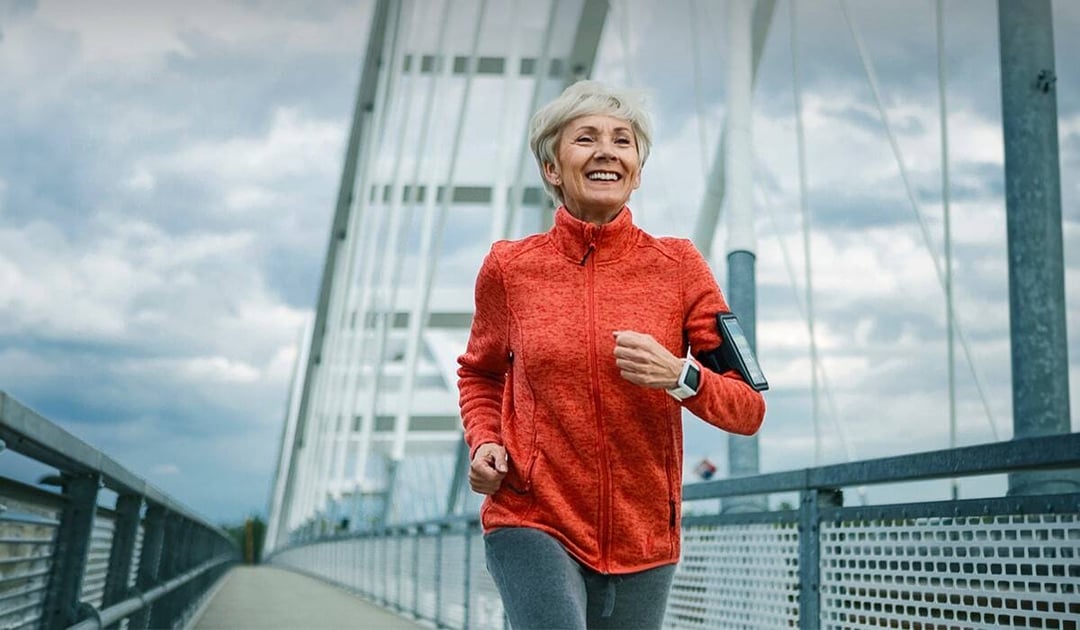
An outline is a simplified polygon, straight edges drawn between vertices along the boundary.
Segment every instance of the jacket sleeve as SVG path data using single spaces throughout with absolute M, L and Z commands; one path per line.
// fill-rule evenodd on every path
M 509 358 L 508 328 L 509 316 L 503 274 L 493 248 L 482 264 L 475 286 L 475 306 L 470 335 L 465 353 L 458 358 L 458 375 L 459 401 L 466 443 L 470 446 L 470 460 L 479 446 L 485 443 L 502 444 L 501 429 L 502 398 L 506 375 L 510 365 Z
M 724 430 L 743 435 L 752 435 L 758 430 L 764 418 L 765 404 L 763 396 L 747 384 L 734 369 L 719 374 L 701 365 L 701 383 L 697 394 L 683 401 L 684 406 L 696 416 Z M 683 259 L 682 287 L 685 310 L 684 330 L 693 355 L 714 350 L 722 343 L 717 329 L 716 314 L 730 310 L 705 259 L 691 242 L 687 241 Z

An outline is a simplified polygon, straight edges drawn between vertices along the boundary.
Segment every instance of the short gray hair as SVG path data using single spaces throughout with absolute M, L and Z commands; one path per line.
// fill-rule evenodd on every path
M 576 118 L 592 115 L 607 115 L 629 122 L 633 130 L 641 167 L 645 164 L 650 151 L 652 130 L 649 115 L 645 107 L 643 92 L 613 88 L 594 80 L 584 80 L 575 83 L 566 88 L 561 95 L 535 113 L 529 122 L 529 145 L 539 166 L 542 183 L 558 208 L 563 202 L 560 189 L 548 182 L 544 174 L 544 164 L 554 164 L 558 141 L 565 125 Z

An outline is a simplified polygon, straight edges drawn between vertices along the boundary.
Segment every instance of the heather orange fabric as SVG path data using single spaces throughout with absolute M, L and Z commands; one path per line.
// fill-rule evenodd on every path
M 697 353 L 720 346 L 714 315 L 729 310 L 705 260 L 688 239 L 654 238 L 634 225 L 629 207 L 604 226 L 578 221 L 564 207 L 557 210 L 552 230 L 520 240 L 495 242 L 484 261 L 476 282 L 475 313 L 467 349 L 459 359 L 460 406 L 471 455 L 484 443 L 502 444 L 509 454 L 509 471 L 498 491 L 485 499 L 480 514 L 485 531 L 512 526 L 532 527 L 552 534 L 581 563 L 604 574 L 630 573 L 678 561 L 680 553 L 682 430 L 680 403 L 662 390 L 645 388 L 623 380 L 615 364 L 613 331 L 630 330 L 650 334 L 676 356 L 685 356 L 687 344 Z M 764 399 L 733 372 L 718 374 L 703 368 L 699 392 L 682 403 L 694 414 L 727 431 L 748 435 L 757 431 L 765 414 Z

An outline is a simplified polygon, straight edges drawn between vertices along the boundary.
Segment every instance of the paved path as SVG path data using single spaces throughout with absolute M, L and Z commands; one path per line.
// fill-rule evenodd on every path
M 240 566 L 232 569 L 196 624 L 195 629 L 318 629 L 363 628 L 397 630 L 421 628 L 416 623 L 386 611 L 344 591 L 313 578 L 270 566 Z

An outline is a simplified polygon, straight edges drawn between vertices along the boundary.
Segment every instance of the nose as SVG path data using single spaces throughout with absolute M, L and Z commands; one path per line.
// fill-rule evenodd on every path
M 595 156 L 600 159 L 613 159 L 615 155 L 610 141 L 606 140 L 601 140 L 595 144 Z

